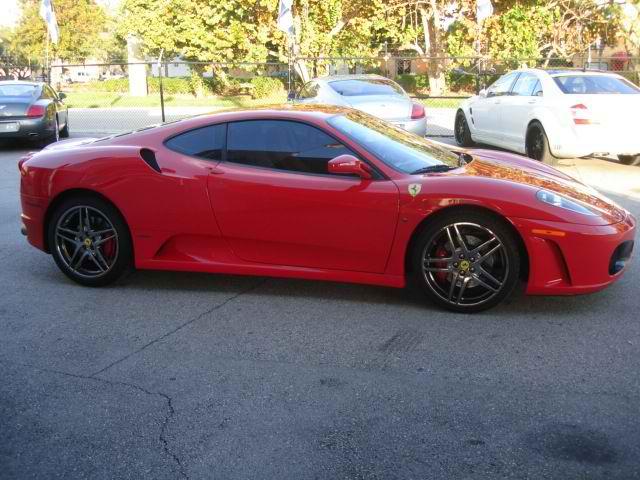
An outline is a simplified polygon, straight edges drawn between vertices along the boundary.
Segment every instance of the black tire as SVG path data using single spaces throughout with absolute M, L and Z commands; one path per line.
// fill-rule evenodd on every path
M 69 122 L 68 111 L 66 117 L 66 122 L 64 127 L 60 132 L 59 136 L 61 137 L 59 138 L 69 138 L 70 133 L 69 128 Z
M 491 308 L 502 302 L 512 294 L 519 282 L 522 262 L 518 242 L 513 232 L 505 221 L 489 213 L 467 208 L 450 211 L 436 217 L 418 235 L 411 254 L 411 273 L 413 282 L 436 304 L 446 309 L 463 313 L 474 313 Z M 447 228 L 451 233 L 454 246 L 450 244 Z M 460 236 L 464 241 L 465 249 L 460 248 Z M 457 235 L 456 228 L 461 233 Z M 489 241 L 492 236 L 495 240 Z
M 54 143 L 58 141 L 60 137 L 60 133 L 58 119 L 56 115 L 55 120 L 54 131 L 52 134 L 45 137 L 39 141 L 39 144 L 41 148 L 43 148 L 52 143 Z
M 456 114 L 454 129 L 455 140 L 459 146 L 466 147 L 471 147 L 475 144 L 471 136 L 470 130 L 464 113 L 462 110 L 458 110 Z
M 129 230 L 122 216 L 114 206 L 96 196 L 83 195 L 67 198 L 57 206 L 50 219 L 47 229 L 49 249 L 57 265 L 66 276 L 83 286 L 96 287 L 108 285 L 123 277 L 133 269 L 133 250 Z M 91 226 L 88 232 L 82 228 L 83 224 Z M 81 221 L 77 215 L 90 218 Z M 80 264 L 74 268 L 70 265 L 75 265 L 80 260 Z M 105 237 L 93 234 L 102 233 Z
M 634 166 L 640 166 L 640 155 L 618 155 L 619 162 L 625 165 Z
M 531 158 L 552 166 L 557 164 L 557 159 L 553 156 L 551 152 L 547 135 L 542 125 L 538 122 L 533 122 L 528 128 L 526 136 L 526 148 L 527 156 Z

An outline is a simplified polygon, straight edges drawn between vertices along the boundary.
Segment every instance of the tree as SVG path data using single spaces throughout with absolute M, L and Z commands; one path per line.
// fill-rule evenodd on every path
M 83 61 L 92 56 L 98 51 L 101 35 L 105 28 L 106 14 L 102 7 L 93 0 L 53 0 L 54 7 L 59 27 L 59 44 L 50 44 L 49 57 L 69 61 Z M 12 46 L 13 50 L 28 58 L 39 59 L 44 58 L 47 33 L 46 25 L 39 14 L 40 0 L 20 0 L 22 11 L 22 15 L 12 39 Z

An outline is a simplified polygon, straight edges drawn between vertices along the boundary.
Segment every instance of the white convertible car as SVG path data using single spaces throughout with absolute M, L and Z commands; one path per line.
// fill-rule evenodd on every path
M 554 70 L 522 69 L 507 73 L 478 95 L 465 100 L 455 115 L 455 139 L 460 146 L 470 147 L 475 142 L 497 146 L 524 154 L 545 163 L 554 164 L 557 158 L 567 158 L 597 155 L 616 155 L 623 164 L 640 165 L 640 128 L 638 120 L 640 113 L 640 88 L 621 76 L 613 73 L 576 70 Z

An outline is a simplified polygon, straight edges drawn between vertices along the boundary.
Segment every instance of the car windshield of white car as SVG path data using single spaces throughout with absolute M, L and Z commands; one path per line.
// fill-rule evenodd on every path
M 410 174 L 436 165 L 452 167 L 459 167 L 459 156 L 420 137 L 376 118 L 363 112 L 353 111 L 345 115 L 336 115 L 327 120 L 330 125 L 348 137 L 392 168 L 402 172 Z
M 35 93 L 38 87 L 34 85 L 22 84 L 7 84 L 3 85 L 0 85 L 0 97 L 32 97 Z
M 342 96 L 359 96 L 382 95 L 405 95 L 400 86 L 389 80 L 383 79 L 350 79 L 348 80 L 338 80 L 328 83 L 336 92 Z
M 554 81 L 564 94 L 640 94 L 640 89 L 627 80 L 613 76 L 601 75 L 565 75 L 554 77 Z

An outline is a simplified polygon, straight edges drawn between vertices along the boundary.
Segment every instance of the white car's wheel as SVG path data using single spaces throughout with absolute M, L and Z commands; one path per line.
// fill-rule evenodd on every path
M 525 144 L 526 148 L 527 156 L 531 158 L 542 162 L 549 165 L 557 165 L 557 160 L 551 153 L 548 138 L 542 125 L 538 122 L 533 122 L 529 127 L 527 131 L 526 140 Z
M 454 129 L 455 139 L 458 145 L 465 147 L 472 147 L 474 144 L 466 118 L 465 114 L 462 110 L 458 110 L 456 115 Z

